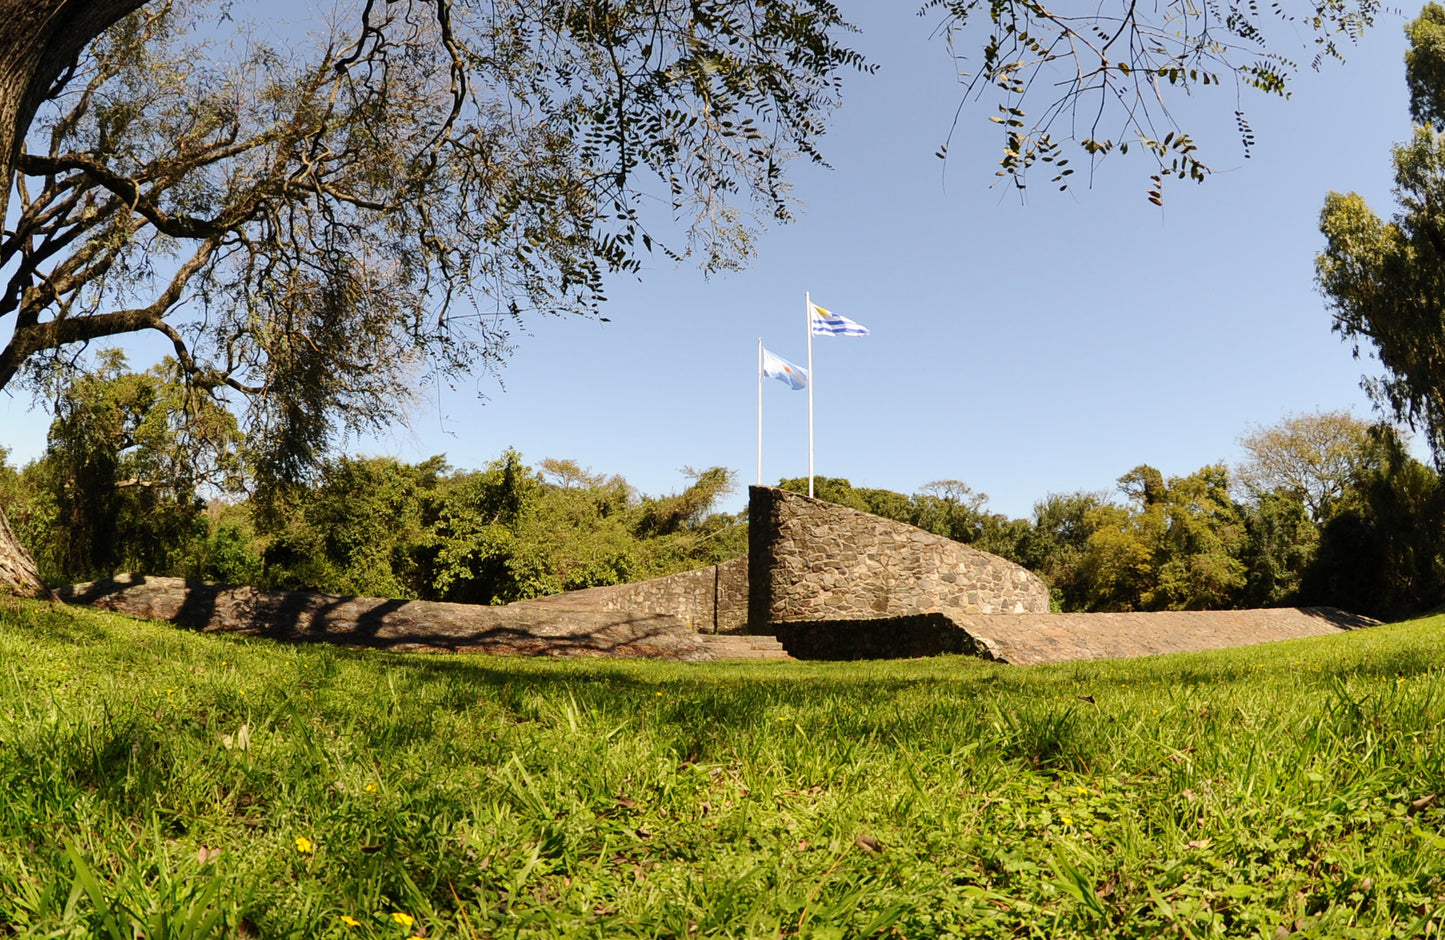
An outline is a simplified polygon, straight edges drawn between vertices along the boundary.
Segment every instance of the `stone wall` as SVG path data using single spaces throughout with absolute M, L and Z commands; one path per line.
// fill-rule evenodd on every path
M 769 625 L 797 621 L 838 622 L 912 616 L 925 613 L 966 614 L 1047 613 L 1049 606 L 1047 587 L 1036 575 L 1008 561 L 908 525 L 773 488 L 751 487 L 749 507 L 749 619 L 751 632 L 771 632 Z
M 357 597 L 235 588 L 171 578 L 119 575 L 111 580 L 70 586 L 58 592 L 64 601 L 155 620 L 165 620 L 189 629 L 235 633 L 292 642 L 321 642 L 397 650 L 451 651 L 509 655 L 644 657 L 698 660 L 714 658 L 700 636 L 676 617 L 663 612 L 609 611 L 521 605 L 493 606 Z
M 632 611 L 670 614 L 701 634 L 734 634 L 744 632 L 747 623 L 748 557 L 741 557 L 715 566 L 646 581 L 585 589 L 522 602 L 525 606 L 602 611 Z

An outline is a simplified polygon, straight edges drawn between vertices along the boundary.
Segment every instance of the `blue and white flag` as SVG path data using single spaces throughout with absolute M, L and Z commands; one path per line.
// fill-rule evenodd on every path
M 762 373 L 764 377 L 777 379 L 786 383 L 794 390 L 800 390 L 806 387 L 808 378 L 807 370 L 763 349 Z
M 812 335 L 864 336 L 870 334 L 868 328 L 844 316 L 836 314 L 809 301 L 809 317 Z

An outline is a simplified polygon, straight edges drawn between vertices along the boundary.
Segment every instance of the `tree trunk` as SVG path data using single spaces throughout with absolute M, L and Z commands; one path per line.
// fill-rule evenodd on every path
M 49 598 L 54 596 L 41 580 L 35 565 L 28 554 L 15 538 L 4 512 L 0 508 L 0 595 L 13 594 L 24 597 Z
M 143 5 L 146 0 L 0 0 L 0 181 L 0 219 L 4 219 L 14 178 L 16 160 L 37 108 L 88 43 L 122 17 Z M 0 509 L 0 594 L 50 597 L 26 551 L 18 544 L 4 514 Z

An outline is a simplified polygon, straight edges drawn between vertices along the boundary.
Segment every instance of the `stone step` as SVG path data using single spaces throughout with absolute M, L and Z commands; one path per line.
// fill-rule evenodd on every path
M 699 637 L 708 653 L 715 659 L 721 660 L 732 659 L 755 659 L 788 660 L 792 658 L 776 637 L 755 635 L 720 635 L 700 634 Z

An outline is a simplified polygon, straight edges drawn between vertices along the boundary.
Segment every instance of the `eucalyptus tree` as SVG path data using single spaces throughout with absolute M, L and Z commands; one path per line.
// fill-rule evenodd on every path
M 1362 346 L 1373 351 L 1387 374 L 1364 383 L 1376 402 L 1394 416 L 1424 430 L 1438 468 L 1445 466 L 1445 8 L 1430 2 L 1406 29 L 1411 44 L 1406 56 L 1406 74 L 1414 132 L 1409 140 L 1394 147 L 1395 192 L 1400 208 L 1389 221 L 1380 218 L 1357 193 L 1329 193 L 1319 223 L 1328 243 L 1316 260 L 1318 285 L 1333 311 L 1334 329 L 1354 345 L 1357 356 Z

